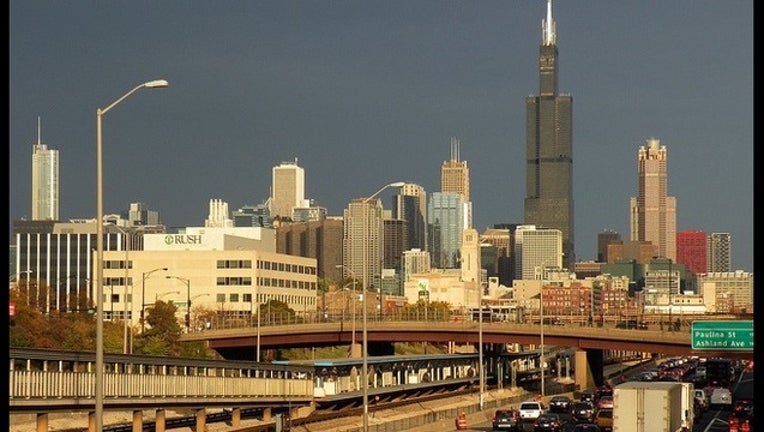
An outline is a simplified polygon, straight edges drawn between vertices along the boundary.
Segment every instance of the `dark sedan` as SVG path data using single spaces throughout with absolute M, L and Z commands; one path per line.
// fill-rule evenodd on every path
M 594 423 L 595 408 L 591 403 L 587 402 L 574 402 L 571 407 L 571 414 L 573 418 L 576 422 L 589 423 Z
M 522 421 L 520 420 L 519 411 L 508 409 L 499 409 L 494 412 L 492 419 L 492 426 L 493 430 L 509 431 L 514 432 L 522 432 Z
M 568 413 L 570 410 L 572 402 L 572 399 L 567 396 L 562 395 L 558 395 L 551 398 L 549 403 L 550 411 L 554 412 L 563 413 Z
M 561 419 L 559 415 L 555 413 L 545 413 L 540 416 L 535 420 L 533 424 L 534 428 L 534 432 L 561 432 L 562 423 Z

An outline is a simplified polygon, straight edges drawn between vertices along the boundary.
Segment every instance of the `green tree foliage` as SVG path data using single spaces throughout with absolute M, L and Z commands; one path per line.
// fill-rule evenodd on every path
M 166 302 L 159 300 L 147 309 L 146 319 L 147 327 L 143 333 L 138 337 L 135 343 L 134 352 L 137 353 L 157 355 L 177 355 L 180 351 L 179 345 L 178 341 L 182 332 L 182 329 L 176 317 L 177 307 L 171 302 Z

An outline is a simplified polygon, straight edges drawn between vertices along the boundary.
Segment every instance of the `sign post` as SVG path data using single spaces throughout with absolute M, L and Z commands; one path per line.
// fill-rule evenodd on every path
M 692 348 L 694 350 L 749 351 L 753 350 L 753 320 L 723 320 L 721 321 L 693 321 L 691 334 Z

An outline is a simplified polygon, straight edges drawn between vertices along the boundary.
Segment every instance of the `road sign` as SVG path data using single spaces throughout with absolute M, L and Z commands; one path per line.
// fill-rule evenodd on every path
M 722 320 L 720 321 L 692 321 L 692 327 L 691 338 L 693 350 L 753 351 L 753 320 Z

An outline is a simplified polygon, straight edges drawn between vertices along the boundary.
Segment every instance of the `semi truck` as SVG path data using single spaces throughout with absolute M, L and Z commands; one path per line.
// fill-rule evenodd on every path
M 615 386 L 613 396 L 613 432 L 670 432 L 691 431 L 693 419 L 693 388 L 691 383 L 685 383 L 669 381 L 628 381 Z

